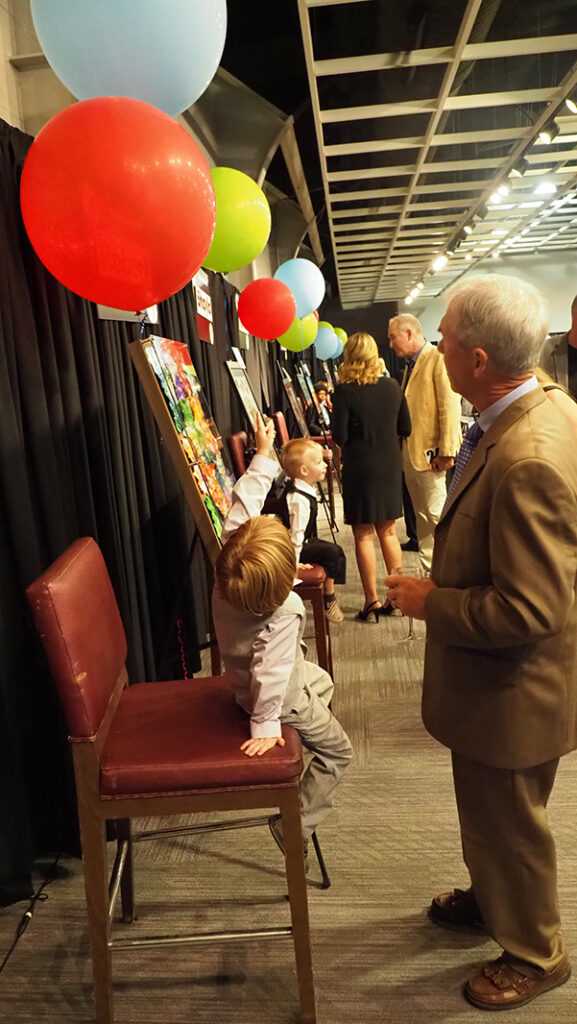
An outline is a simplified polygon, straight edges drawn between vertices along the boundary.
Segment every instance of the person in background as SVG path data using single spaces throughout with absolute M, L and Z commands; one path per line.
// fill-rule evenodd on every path
M 295 550 L 287 530 L 275 515 L 259 515 L 279 465 L 271 457 L 275 429 L 271 420 L 266 427 L 258 421 L 255 428 L 256 452 L 246 473 L 234 485 L 231 508 L 224 522 L 221 551 L 216 562 L 212 606 L 215 631 L 222 659 L 238 702 L 250 718 L 250 735 L 240 747 L 248 757 L 263 756 L 277 744 L 283 747 L 282 723 L 295 727 L 312 757 L 303 775 L 300 788 L 302 827 L 306 858 L 309 839 L 321 821 L 331 812 L 337 788 L 353 754 L 350 741 L 328 707 L 335 684 L 322 668 L 304 659 L 302 639 L 306 616 L 302 600 L 293 589 L 296 566 Z M 284 853 L 280 815 L 269 818 L 271 834 Z
M 573 398 L 577 398 L 577 295 L 571 305 L 571 326 L 568 332 L 560 336 L 556 335 L 547 338 L 540 354 L 538 364 L 552 380 L 567 390 Z
M 324 434 L 330 434 L 331 430 L 331 418 L 332 406 L 330 402 L 328 390 L 326 382 L 319 382 L 314 385 L 314 390 L 318 400 L 319 406 L 318 411 L 314 402 L 309 405 L 306 414 L 307 425 L 311 434 L 315 436 L 320 436 Z
M 539 385 L 533 371 L 547 329 L 545 304 L 534 288 L 521 280 L 495 274 L 455 286 L 448 294 L 449 306 L 442 320 L 440 347 L 452 387 L 475 405 L 479 418 L 466 434 L 437 531 L 431 579 L 416 580 L 393 575 L 388 581 L 392 603 L 407 614 L 426 620 L 427 632 L 423 694 L 423 721 L 430 734 L 450 749 L 463 853 L 472 884 L 435 897 L 428 912 L 432 921 L 445 927 L 488 932 L 504 951 L 469 978 L 464 995 L 477 1007 L 490 1010 L 516 1008 L 569 979 L 571 970 L 560 931 L 555 848 L 545 812 L 561 756 L 577 747 L 577 449 L 573 427 Z
M 433 549 L 435 527 L 439 519 L 446 497 L 446 471 L 451 468 L 460 445 L 460 398 L 452 390 L 445 370 L 443 358 L 437 348 L 424 339 L 419 321 L 411 314 L 403 314 L 390 319 L 388 334 L 390 346 L 400 358 L 405 359 L 406 366 L 401 386 L 408 404 L 412 425 L 411 435 L 402 444 L 402 464 L 406 484 L 414 509 L 420 559 L 425 572 L 430 571 Z
M 335 597 L 335 583 L 343 585 L 346 581 L 346 556 L 341 546 L 316 537 L 317 505 L 317 483 L 326 477 L 327 467 L 320 444 L 308 438 L 296 438 L 284 443 L 281 454 L 281 464 L 288 479 L 279 503 L 277 514 L 289 531 L 295 550 L 297 569 L 306 568 L 313 564 L 320 565 L 327 574 L 324 589 L 325 614 L 330 621 L 341 622 L 344 617 Z
M 376 558 L 374 539 L 376 533 L 388 572 L 401 566 L 401 552 L 394 522 L 402 511 L 401 486 L 402 469 L 399 437 L 406 437 L 411 431 L 411 422 L 406 402 L 397 381 L 383 375 L 377 345 L 371 336 L 362 332 L 351 335 L 344 349 L 343 361 L 339 367 L 340 382 L 335 389 L 333 397 L 333 440 L 342 447 L 343 500 L 345 520 L 352 527 L 355 543 L 355 553 L 364 593 L 364 606 L 356 616 L 362 621 L 376 620 L 392 611 L 391 605 L 379 601 L 377 587 Z

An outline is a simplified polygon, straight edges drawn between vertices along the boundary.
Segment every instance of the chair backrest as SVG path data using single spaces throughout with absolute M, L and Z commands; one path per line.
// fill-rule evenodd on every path
M 284 414 L 280 411 L 278 411 L 273 414 L 273 419 L 279 444 L 282 445 L 289 441 L 289 435 Z
M 45 650 L 65 713 L 72 738 L 85 738 L 96 734 L 124 669 L 127 648 L 125 635 L 113 589 L 101 551 L 93 538 L 81 538 L 74 543 L 25 591 Z
M 247 435 L 245 431 L 240 431 L 226 438 L 236 478 L 241 476 L 246 472 L 247 466 L 246 457 L 247 439 Z

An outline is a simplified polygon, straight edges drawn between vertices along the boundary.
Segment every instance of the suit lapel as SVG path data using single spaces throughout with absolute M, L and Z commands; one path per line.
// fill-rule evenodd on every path
M 537 387 L 514 402 L 503 411 L 482 437 L 474 450 L 452 495 L 445 505 L 441 517 L 440 522 L 453 507 L 463 493 L 478 475 L 484 466 L 490 449 L 496 444 L 513 424 L 523 415 L 547 399 L 541 388 Z
M 412 389 L 415 379 L 418 378 L 419 372 L 421 374 L 429 356 L 430 352 L 433 347 L 429 342 L 426 342 L 418 357 L 406 387 L 405 394 L 409 393 Z

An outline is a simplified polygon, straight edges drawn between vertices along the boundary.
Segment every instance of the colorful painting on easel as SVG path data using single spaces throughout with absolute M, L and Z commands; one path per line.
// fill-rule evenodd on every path
M 225 464 L 218 442 L 218 436 L 204 398 L 199 380 L 185 344 L 156 336 L 150 336 L 143 345 L 148 361 L 156 376 L 165 398 L 183 449 L 189 461 L 193 475 L 219 538 L 222 532 L 222 524 L 231 504 L 232 488 L 234 484 L 233 476 Z

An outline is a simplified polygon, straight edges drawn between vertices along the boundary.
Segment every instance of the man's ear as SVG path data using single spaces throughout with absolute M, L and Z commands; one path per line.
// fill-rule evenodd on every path
M 486 351 L 481 348 L 473 348 L 473 373 L 475 377 L 480 377 L 485 372 L 489 362 L 489 357 L 486 352 Z

